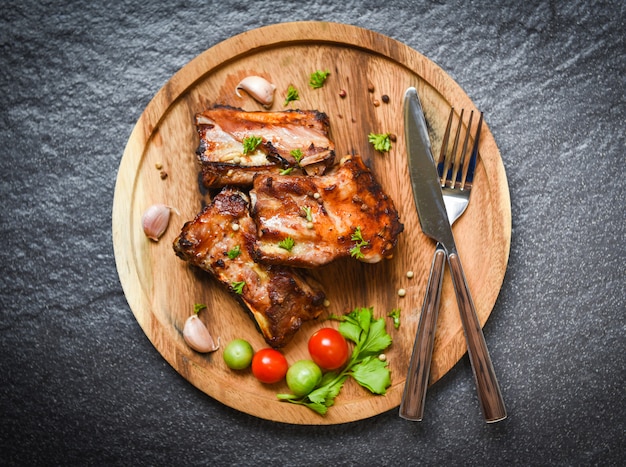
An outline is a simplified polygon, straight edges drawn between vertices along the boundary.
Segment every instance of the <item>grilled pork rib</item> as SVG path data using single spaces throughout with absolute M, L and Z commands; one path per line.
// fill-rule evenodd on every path
M 290 268 L 258 264 L 252 259 L 250 252 L 256 241 L 256 227 L 249 214 L 249 201 L 247 195 L 236 189 L 224 188 L 194 220 L 186 223 L 174 244 L 174 250 L 179 257 L 207 271 L 232 291 L 243 284 L 239 297 L 252 314 L 267 343 L 276 348 L 285 346 L 305 321 L 314 319 L 322 312 L 325 296 L 318 283 Z
M 252 205 L 251 214 L 257 224 L 258 236 L 255 255 L 260 262 L 305 267 L 314 267 L 326 264 L 340 257 L 353 256 L 364 262 L 373 263 L 390 256 L 403 227 L 392 201 L 383 191 L 371 172 L 359 156 L 346 156 L 337 168 L 323 176 L 290 176 L 256 175 L 250 195 Z
M 321 175 L 335 162 L 334 144 L 329 138 L 329 122 L 326 114 L 312 110 L 291 110 L 279 112 L 250 112 L 226 106 L 216 106 L 196 115 L 195 123 L 200 139 L 197 155 L 202 167 L 203 184 L 209 188 L 220 188 L 227 185 L 242 186 L 250 186 L 256 173 L 277 174 L 282 170 L 292 168 L 310 175 Z M 253 136 L 262 137 L 262 142 L 255 150 L 244 154 L 244 138 Z M 292 151 L 299 151 L 295 159 Z

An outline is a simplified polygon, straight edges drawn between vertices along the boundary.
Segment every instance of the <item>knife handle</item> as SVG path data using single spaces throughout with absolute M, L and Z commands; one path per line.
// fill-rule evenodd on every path
M 469 357 L 476 382 L 479 399 L 485 420 L 489 423 L 497 422 L 506 418 L 506 410 L 499 386 L 483 334 L 468 287 L 459 256 L 456 252 L 450 252 L 448 258 L 462 323 L 465 333 Z
M 421 421 L 423 417 L 426 393 L 428 386 L 436 326 L 440 300 L 441 290 L 446 254 L 442 246 L 438 244 L 434 254 L 419 322 L 402 398 L 399 415 L 403 418 L 413 421 Z

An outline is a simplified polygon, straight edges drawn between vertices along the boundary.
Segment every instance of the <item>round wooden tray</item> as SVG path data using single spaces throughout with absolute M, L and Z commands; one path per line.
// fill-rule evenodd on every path
M 430 129 L 434 154 L 438 151 L 450 107 L 476 109 L 469 97 L 441 68 L 408 46 L 375 32 L 348 25 L 319 22 L 300 22 L 273 25 L 237 35 L 207 50 L 183 67 L 154 97 L 137 122 L 126 147 L 118 172 L 113 209 L 113 239 L 117 269 L 127 300 L 139 324 L 158 351 L 188 381 L 212 397 L 233 408 L 261 418 L 293 424 L 335 424 L 367 418 L 399 406 L 435 244 L 421 232 L 408 177 L 402 113 L 403 94 L 410 85 L 418 89 Z M 182 339 L 182 326 L 197 302 L 208 306 L 200 315 L 215 337 L 219 336 L 223 344 L 235 338 L 245 338 L 257 349 L 266 346 L 251 319 L 225 290 L 205 273 L 194 270 L 174 255 L 172 243 L 185 221 L 193 219 L 210 197 L 199 188 L 195 150 L 198 144 L 193 115 L 218 102 L 252 110 L 262 110 L 261 106 L 247 96 L 237 97 L 234 91 L 242 77 L 261 74 L 278 87 L 272 111 L 289 108 L 316 109 L 328 114 L 338 156 L 359 153 L 396 204 L 405 227 L 393 259 L 372 265 L 344 259 L 313 272 L 324 286 L 330 301 L 329 313 L 340 314 L 358 307 L 374 307 L 375 316 L 386 316 L 393 308 L 401 308 L 401 326 L 396 330 L 389 319 L 387 328 L 394 341 L 387 354 L 393 381 L 385 396 L 375 396 L 349 380 L 325 417 L 306 408 L 278 401 L 275 394 L 288 391 L 285 384 L 262 385 L 248 371 L 236 372 L 228 369 L 222 360 L 222 349 L 206 355 L 193 352 Z M 471 204 L 453 229 L 480 320 L 484 325 L 493 308 L 505 274 L 510 246 L 511 218 L 508 186 L 500 154 L 487 125 L 483 125 L 478 163 Z M 450 277 L 445 275 L 431 373 L 431 384 L 443 376 L 465 354 L 466 346 Z M 163 203 L 176 208 L 167 231 L 158 244 L 145 238 L 141 225 L 141 214 L 154 203 Z M 306 342 L 315 329 L 337 323 L 322 319 L 305 324 L 284 352 L 290 364 L 308 356 Z M 374 151 L 367 137 L 370 132 L 397 134 L 392 150 L 384 154 Z M 318 69 L 331 71 L 323 88 L 312 90 L 308 84 L 310 74 Z M 290 83 L 300 91 L 300 100 L 284 106 L 285 93 Z M 398 297 L 397 290 L 406 289 L 406 297 Z M 410 270 L 416 274 L 410 280 L 405 274 Z M 345 99 L 338 96 L 345 89 Z

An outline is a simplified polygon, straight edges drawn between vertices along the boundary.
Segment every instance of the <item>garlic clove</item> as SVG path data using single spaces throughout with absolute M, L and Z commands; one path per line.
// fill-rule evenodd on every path
M 145 235 L 149 238 L 155 241 L 158 241 L 168 227 L 171 211 L 171 207 L 161 204 L 156 204 L 149 207 L 144 213 L 142 217 L 142 225 Z
M 204 353 L 216 351 L 220 346 L 219 337 L 216 345 L 210 333 L 205 325 L 195 313 L 186 320 L 183 330 L 183 337 L 186 343 L 193 349 L 199 352 Z
M 260 76 L 248 76 L 241 81 L 236 87 L 235 92 L 238 97 L 242 97 L 239 92 L 240 89 L 244 90 L 252 97 L 268 109 L 272 105 L 276 86 Z

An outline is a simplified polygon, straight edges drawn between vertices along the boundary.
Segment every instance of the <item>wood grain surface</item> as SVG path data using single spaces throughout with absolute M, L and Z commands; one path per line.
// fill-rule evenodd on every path
M 118 272 L 128 303 L 142 329 L 159 352 L 184 378 L 213 398 L 233 408 L 261 418 L 293 424 L 335 424 L 367 418 L 399 406 L 435 244 L 421 232 L 408 177 L 401 102 L 407 86 L 417 87 L 429 126 L 434 153 L 438 151 L 450 106 L 470 110 L 476 107 L 462 89 L 441 68 L 408 46 L 371 31 L 337 23 L 301 22 L 272 25 L 235 36 L 207 50 L 183 67 L 154 97 L 137 122 L 127 144 L 118 173 L 113 206 L 113 241 Z M 316 109 L 328 114 L 338 158 L 345 154 L 360 154 L 395 203 L 405 227 L 393 258 L 374 265 L 345 259 L 311 272 L 322 282 L 331 303 L 328 313 L 340 314 L 358 307 L 374 307 L 375 316 L 382 317 L 395 308 L 401 308 L 401 327 L 396 330 L 389 318 L 387 328 L 394 341 L 387 354 L 392 374 L 392 384 L 385 396 L 374 396 L 349 380 L 325 417 L 304 407 L 277 401 L 276 394 L 287 391 L 286 384 L 264 385 L 256 381 L 249 371 L 233 372 L 223 362 L 221 349 L 209 355 L 193 352 L 182 339 L 182 326 L 197 302 L 208 305 L 199 315 L 223 345 L 234 338 L 246 338 L 256 350 L 266 346 L 254 324 L 237 302 L 205 273 L 193 269 L 175 256 L 171 245 L 185 221 L 192 219 L 211 198 L 199 188 L 195 150 L 199 142 L 193 122 L 194 114 L 218 102 L 252 110 L 264 110 L 248 96 L 236 97 L 235 86 L 247 75 L 262 75 L 278 87 L 272 111 L 291 108 Z M 470 206 L 453 228 L 481 325 L 488 319 L 499 292 L 507 266 L 511 232 L 511 213 L 507 180 L 499 152 L 487 125 L 482 126 L 480 154 Z M 466 347 L 450 276 L 445 274 L 431 372 L 431 384 L 443 376 L 465 353 Z M 167 231 L 158 243 L 146 239 L 141 226 L 142 212 L 157 202 L 176 208 Z M 305 324 L 284 352 L 290 364 L 309 355 L 305 346 L 309 336 L 321 326 L 336 326 L 336 322 L 320 320 Z M 398 137 L 389 153 L 376 153 L 366 137 L 370 133 L 392 133 Z M 308 87 L 309 75 L 316 70 L 331 71 L 324 87 L 315 90 Z M 290 83 L 300 91 L 300 100 L 284 106 L 285 93 Z M 407 296 L 398 297 L 397 290 L 404 287 Z M 406 271 L 414 271 L 414 278 L 407 278 Z M 345 99 L 338 96 L 345 89 Z

